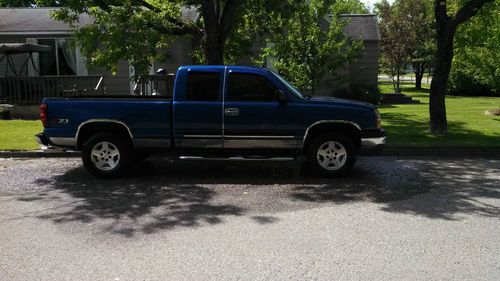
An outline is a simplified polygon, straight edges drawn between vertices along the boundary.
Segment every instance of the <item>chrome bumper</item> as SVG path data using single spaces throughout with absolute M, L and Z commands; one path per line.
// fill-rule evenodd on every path
M 386 137 L 384 136 L 385 137 L 371 138 L 366 138 L 361 140 L 361 148 L 364 149 L 368 149 L 386 145 Z
M 53 148 L 66 148 L 75 147 L 76 145 L 76 140 L 73 138 L 47 137 L 44 133 L 40 133 L 36 135 L 35 134 L 36 141 L 42 146 Z
M 381 152 L 385 146 L 387 137 L 386 138 L 386 134 L 384 130 L 379 130 L 381 131 L 372 131 L 367 133 L 367 135 L 362 138 L 361 141 L 360 153 L 363 154 L 375 154 Z

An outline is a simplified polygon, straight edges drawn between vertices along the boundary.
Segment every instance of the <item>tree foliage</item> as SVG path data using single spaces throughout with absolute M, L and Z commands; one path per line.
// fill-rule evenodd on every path
M 392 5 L 386 0 L 383 0 L 375 5 L 376 12 L 379 17 L 379 25 L 381 37 L 380 47 L 381 53 L 380 60 L 382 71 L 388 74 L 389 77 L 392 81 L 394 90 L 396 93 L 400 93 L 401 77 L 405 73 L 410 61 L 410 55 L 412 51 L 412 43 L 413 39 L 411 27 L 409 19 L 403 14 L 398 11 L 396 4 Z
M 424 72 L 430 69 L 434 58 L 435 48 L 433 25 L 433 19 L 430 0 L 397 0 L 391 5 L 387 0 L 383 0 L 375 5 L 375 9 L 380 19 L 381 45 L 381 61 L 382 71 L 386 72 L 392 80 L 395 92 L 400 92 L 401 79 L 401 75 L 405 74 L 411 65 L 416 75 L 416 88 L 420 88 Z
M 450 93 L 460 95 L 500 95 L 500 1 L 488 3 L 478 12 L 478 15 L 459 27 L 454 41 L 455 51 L 452 69 L 450 75 Z
M 268 46 L 265 50 L 263 55 L 272 57 L 274 61 L 274 67 L 298 88 L 310 90 L 313 96 L 318 86 L 329 83 L 332 79 L 326 79 L 327 76 L 331 78 L 336 77 L 336 70 L 347 62 L 356 58 L 362 48 L 362 43 L 357 41 L 350 41 L 344 34 L 343 29 L 346 22 L 340 17 L 340 13 L 351 12 L 362 12 L 367 10 L 357 1 L 328 1 L 323 0 L 299 1 L 289 1 L 294 7 L 291 13 L 273 18 L 271 35 L 268 39 Z
M 405 18 L 408 25 L 410 45 L 409 62 L 412 67 L 416 79 L 415 86 L 417 89 L 421 89 L 421 83 L 423 76 L 426 71 L 430 71 L 433 65 L 436 47 L 435 46 L 435 42 L 434 17 L 432 11 L 432 0 L 400 0 L 396 2 L 398 13 L 400 14 Z
M 277 11 L 284 14 L 288 9 L 281 1 L 249 0 L 173 0 L 169 1 L 153 0 L 86 0 L 80 1 L 66 0 L 64 7 L 53 14 L 56 19 L 72 24 L 75 28 L 75 36 L 90 64 L 115 69 L 119 60 L 129 60 L 139 73 L 146 72 L 151 61 L 166 59 L 159 50 L 168 47 L 173 40 L 183 37 L 193 39 L 194 45 L 194 54 L 199 62 L 211 64 L 222 64 L 226 62 L 233 62 L 238 57 L 247 53 L 253 39 L 260 33 L 266 32 L 268 19 Z M 83 27 L 78 25 L 78 18 L 83 12 L 94 18 L 94 23 Z

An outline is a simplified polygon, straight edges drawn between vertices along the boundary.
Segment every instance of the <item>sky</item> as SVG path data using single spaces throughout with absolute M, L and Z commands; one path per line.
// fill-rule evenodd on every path
M 369 10 L 372 10 L 373 6 L 373 4 L 379 1 L 380 0 L 361 0 L 361 2 L 362 2 L 367 6 Z M 388 0 L 389 3 L 393 3 L 395 1 L 393 0 Z

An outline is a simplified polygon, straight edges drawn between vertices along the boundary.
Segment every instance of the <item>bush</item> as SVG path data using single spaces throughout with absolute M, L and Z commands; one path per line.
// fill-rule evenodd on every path
M 453 70 L 450 74 L 448 85 L 448 94 L 452 95 L 463 96 L 500 96 L 500 89 L 495 89 L 495 86 L 488 85 L 479 81 L 474 77 L 472 77 L 458 70 Z
M 349 87 L 344 87 L 338 88 L 333 91 L 332 96 L 339 98 L 353 100 L 368 102 L 376 105 L 380 104 L 380 94 L 378 88 L 372 88 L 364 86 L 353 86 Z

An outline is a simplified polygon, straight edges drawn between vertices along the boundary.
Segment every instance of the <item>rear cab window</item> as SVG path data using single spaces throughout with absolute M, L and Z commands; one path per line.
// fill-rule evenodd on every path
M 186 100 L 191 101 L 219 101 L 220 85 L 220 73 L 212 72 L 200 72 L 190 71 L 187 75 Z

